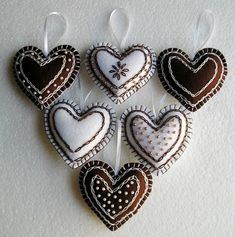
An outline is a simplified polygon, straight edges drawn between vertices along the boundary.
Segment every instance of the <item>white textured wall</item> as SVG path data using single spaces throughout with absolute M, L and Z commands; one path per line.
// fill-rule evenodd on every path
M 235 69 L 235 1 L 231 0 L 180 0 L 176 1 L 154 0 L 131 0 L 127 1 L 115 0 L 111 1 L 107 0 L 92 1 L 84 0 L 77 1 L 67 0 L 48 1 L 28 0 L 0 0 L 0 99 L 1 103 L 0 114 L 0 236 L 5 237 L 55 237 L 59 236 L 78 237 L 130 236 L 185 237 L 230 237 L 235 236 L 235 157 L 234 153 L 235 131 L 234 121 L 235 117 L 235 85 L 234 81 Z M 188 52 L 192 49 L 193 35 L 195 23 L 202 10 L 206 8 L 212 9 L 216 16 L 216 29 L 213 37 L 207 45 L 221 50 L 227 59 L 229 74 L 221 91 L 207 104 L 194 114 L 194 134 L 191 143 L 182 158 L 163 176 L 154 178 L 154 187 L 150 196 L 137 215 L 129 221 L 115 233 L 111 233 L 87 206 L 80 196 L 77 182 L 79 171 L 68 168 L 48 141 L 43 129 L 43 116 L 16 86 L 11 69 L 12 59 L 17 50 L 26 45 L 42 46 L 42 31 L 45 16 L 52 11 L 59 11 L 67 18 L 69 25 L 67 32 L 59 42 L 72 45 L 80 50 L 82 57 L 91 44 L 101 41 L 113 42 L 107 28 L 108 15 L 115 7 L 124 7 L 129 13 L 131 20 L 131 28 L 126 45 L 138 42 L 148 44 L 158 52 L 168 47 L 179 47 Z M 146 95 L 153 91 L 157 103 L 164 92 L 155 75 L 147 85 L 123 104 L 119 106 L 114 105 L 105 94 L 95 87 L 88 103 L 98 99 L 112 105 L 119 114 L 131 105 L 142 103 L 151 107 L 151 98 Z M 113 165 L 114 158 L 111 152 L 115 145 L 114 138 L 103 153 L 103 159 Z M 83 68 L 81 75 L 85 92 L 94 86 Z M 77 87 L 74 83 L 64 96 L 78 101 Z M 123 143 L 122 163 L 134 160 Z M 169 94 L 164 104 L 176 102 Z M 96 159 L 102 159 L 101 155 L 96 155 Z

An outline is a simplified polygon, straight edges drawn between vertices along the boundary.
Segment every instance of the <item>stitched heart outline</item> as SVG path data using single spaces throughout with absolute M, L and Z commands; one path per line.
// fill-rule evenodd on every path
M 156 69 L 156 55 L 151 48 L 145 45 L 141 44 L 134 44 L 126 49 L 121 54 L 117 48 L 108 43 L 98 43 L 97 45 L 93 45 L 87 52 L 86 57 L 86 68 L 90 77 L 92 78 L 96 85 L 102 89 L 113 102 L 117 104 L 121 104 L 128 98 L 136 92 L 147 83 L 154 73 Z M 131 58 L 134 53 L 135 57 Z
M 151 171 L 156 173 L 156 175 L 164 174 L 171 166 L 175 161 L 179 159 L 185 150 L 189 141 L 192 131 L 191 123 L 192 124 L 191 114 L 187 109 L 182 106 L 174 105 L 169 105 L 160 110 L 157 119 L 147 107 L 141 105 L 139 106 L 133 106 L 125 111 L 124 112 L 121 117 L 122 127 L 122 133 L 124 140 L 131 150 L 139 160 L 142 163 L 148 167 Z
M 22 90 L 33 102 L 38 108 L 42 110 L 46 108 L 68 88 L 73 82 L 77 76 L 80 68 L 80 57 L 78 51 L 69 45 L 61 45 L 54 48 L 46 57 L 41 50 L 36 47 L 32 46 L 28 46 L 24 47 L 17 52 L 14 61 L 14 66 L 13 68 L 16 80 L 17 83 Z
M 189 110 L 193 112 L 199 109 L 220 90 L 227 74 L 227 64 L 225 58 L 221 52 L 216 49 L 210 48 L 205 48 L 197 52 L 193 60 L 191 60 L 187 54 L 180 49 L 174 48 L 170 48 L 163 51 L 159 54 L 157 65 L 158 74 L 163 87 L 183 105 Z
M 82 196 L 89 206 L 111 231 L 115 231 L 134 215 L 143 204 L 149 195 L 152 189 L 152 177 L 150 171 L 143 165 L 139 163 L 127 163 L 122 167 L 117 175 L 115 175 L 114 171 L 108 164 L 101 161 L 95 160 L 87 163 L 82 167 L 79 179 L 79 183 Z
M 109 106 L 103 103 L 94 103 L 86 107 L 82 112 L 78 104 L 70 100 L 60 100 L 48 109 L 45 110 L 44 119 L 45 131 L 51 143 L 66 163 L 72 168 L 76 168 L 84 164 L 88 160 L 90 159 L 105 147 L 109 142 L 115 131 L 116 119 L 116 115 L 113 109 Z

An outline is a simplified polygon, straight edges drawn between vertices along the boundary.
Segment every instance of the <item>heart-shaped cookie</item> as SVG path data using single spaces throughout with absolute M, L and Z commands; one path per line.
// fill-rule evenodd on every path
M 183 105 L 190 111 L 196 111 L 214 95 L 221 88 L 227 74 L 227 66 L 226 61 L 224 57 L 221 52 L 215 49 L 211 48 L 206 48 L 199 51 L 195 56 L 192 61 L 187 54 L 181 50 L 175 48 L 167 49 L 160 53 L 157 64 L 158 72 L 159 77 L 165 89 L 178 100 Z
M 78 105 L 71 101 L 67 100 L 60 100 L 48 109 L 45 110 L 44 119 L 45 117 L 45 129 L 49 139 L 55 148 L 67 164 L 72 168 L 76 168 L 84 163 L 105 147 L 105 146 L 110 140 L 115 130 L 116 118 L 116 114 L 108 105 L 96 103 L 89 106 L 83 111 L 81 111 Z
M 80 59 L 78 51 L 72 47 L 68 45 L 60 45 L 51 51 L 48 56 L 45 56 L 41 50 L 35 47 L 31 46 L 27 46 L 23 48 L 18 51 L 15 57 L 14 64 L 14 70 L 17 83 L 27 96 L 42 110 L 50 105 L 56 98 L 62 94 L 64 90 L 70 86 L 76 77 L 79 71 L 80 65 Z
M 122 114 L 121 118 L 123 130 L 123 135 L 128 144 L 141 162 L 147 165 L 151 171 L 156 171 L 156 175 L 162 174 L 167 171 L 170 167 L 182 154 L 185 149 L 190 137 L 192 119 L 189 111 L 188 111 L 182 106 L 170 105 L 163 108 L 160 112 L 157 118 L 155 118 L 151 111 L 143 106 L 137 106 L 129 108 Z
M 121 104 L 123 102 L 134 93 L 147 83 L 155 71 L 156 67 L 156 54 L 147 46 L 140 44 L 133 45 L 126 50 L 122 53 L 119 53 L 117 49 L 110 44 L 105 43 L 101 43 L 96 46 L 92 46 L 88 51 L 86 57 L 86 67 L 89 74 L 100 88 L 105 91 L 112 101 L 117 104 Z
M 115 174 L 113 169 L 106 163 L 99 161 L 90 161 L 82 167 L 79 180 L 82 196 L 91 208 L 110 230 L 115 231 L 137 212 L 140 207 L 141 207 L 151 191 L 152 187 L 152 177 L 150 172 L 144 165 L 137 163 L 129 163 L 124 165 L 120 170 L 117 176 Z

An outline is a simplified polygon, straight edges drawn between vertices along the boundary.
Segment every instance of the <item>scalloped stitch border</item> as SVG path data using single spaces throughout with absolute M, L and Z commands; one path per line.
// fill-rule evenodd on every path
M 88 106 L 82 111 L 81 110 L 78 104 L 77 104 L 71 100 L 67 100 L 65 99 L 63 100 L 59 100 L 48 109 L 45 110 L 44 117 L 44 124 L 46 133 L 51 143 L 55 148 L 57 152 L 58 152 L 65 162 L 68 165 L 72 168 L 77 168 L 81 166 L 88 160 L 94 156 L 106 146 L 109 142 L 114 134 L 116 127 L 116 114 L 114 110 L 108 105 L 104 103 L 98 103 L 100 102 L 92 103 L 92 104 Z M 107 132 L 100 142 L 94 147 L 85 155 L 78 160 L 73 161 L 70 159 L 68 157 L 65 153 L 62 148 L 56 141 L 53 136 L 50 129 L 49 122 L 49 116 L 51 108 L 56 105 L 61 103 L 65 103 L 71 106 L 77 114 L 80 114 L 80 116 L 84 115 L 88 110 L 94 107 L 101 107 L 107 109 L 110 115 L 111 122 L 109 126 L 109 128 Z
M 199 109 L 210 99 L 218 92 L 223 85 L 224 82 L 228 72 L 227 71 L 227 64 L 224 56 L 219 50 L 212 48 L 205 48 L 197 52 L 193 60 L 191 60 L 189 56 L 182 50 L 177 48 L 169 48 L 164 50 L 159 54 L 159 56 L 157 62 L 157 69 L 159 78 L 164 88 L 167 92 L 173 96 L 184 106 L 189 110 L 192 112 L 194 112 Z M 195 57 L 201 56 L 207 53 L 215 53 L 220 58 L 224 68 L 224 72 L 221 76 L 220 82 L 213 88 L 213 90 L 206 95 L 196 104 L 194 106 L 189 104 L 189 102 L 186 102 L 184 98 L 178 93 L 174 91 L 173 90 L 167 83 L 165 77 L 164 77 L 161 69 L 162 61 L 161 61 L 163 56 L 167 53 L 172 53 L 170 52 L 179 53 L 183 56 L 189 61 L 193 61 L 197 58 Z
M 80 68 L 80 58 L 79 53 L 76 49 L 69 45 L 60 45 L 51 50 L 47 57 L 43 54 L 42 50 L 34 46 L 26 46 L 20 49 L 16 54 L 14 58 L 13 68 L 14 74 L 14 76 L 18 85 L 21 89 L 34 104 L 41 110 L 42 110 L 48 107 L 61 95 L 62 95 L 65 90 L 73 83 L 77 76 L 79 72 Z M 70 77 L 63 87 L 62 87 L 52 96 L 44 103 L 40 103 L 37 99 L 33 97 L 29 91 L 24 87 L 16 72 L 15 66 L 17 61 L 17 58 L 25 52 L 28 51 L 32 50 L 36 52 L 39 56 L 45 60 L 49 59 L 55 53 L 62 49 L 67 49 L 74 53 L 75 61 L 75 66 L 73 71 Z
M 105 92 L 108 97 L 115 103 L 117 104 L 121 104 L 122 103 L 141 88 L 146 84 L 153 75 L 155 73 L 157 66 L 157 56 L 155 52 L 148 46 L 143 44 L 134 44 L 130 46 L 124 50 L 122 51 L 124 52 L 132 48 L 137 47 L 143 47 L 147 49 L 151 54 L 152 64 L 150 70 L 147 75 L 140 80 L 136 85 L 131 87 L 131 89 L 127 91 L 121 96 L 116 96 L 108 90 L 106 86 L 99 80 L 98 80 L 96 75 L 92 72 L 92 68 L 89 61 L 89 57 L 91 52 L 96 48 L 102 46 L 108 47 L 119 54 L 121 54 L 116 47 L 109 43 L 97 43 L 97 45 L 92 45 L 88 51 L 87 50 L 85 62 L 86 69 L 89 75 L 98 87 Z
M 95 212 L 96 214 L 102 221 L 111 231 L 115 231 L 116 230 L 124 224 L 129 219 L 135 214 L 136 214 L 143 204 L 149 195 L 152 189 L 152 176 L 150 171 L 147 167 L 142 164 L 138 163 L 126 163 L 119 171 L 117 175 L 115 175 L 115 173 L 112 167 L 108 164 L 102 161 L 98 160 L 94 160 L 87 163 L 83 166 L 80 172 L 79 179 L 80 190 L 83 197 L 85 201 L 91 209 L 91 210 Z M 141 168 L 148 178 L 148 187 L 147 191 L 140 202 L 139 203 L 135 211 L 135 212 L 132 213 L 126 216 L 122 221 L 115 225 L 111 225 L 107 223 L 103 216 L 97 210 L 92 204 L 86 194 L 84 190 L 83 183 L 83 178 L 87 170 L 93 166 L 95 166 L 100 167 L 106 170 L 112 178 L 112 182 L 115 183 L 119 180 L 121 176 L 125 174 L 125 172 L 131 169 L 132 168 Z
M 124 111 L 122 115 L 121 114 L 122 132 L 122 136 L 124 141 L 131 151 L 131 152 L 142 163 L 152 172 L 156 173 L 157 177 L 160 174 L 164 174 L 172 165 L 175 161 L 179 159 L 185 150 L 189 142 L 190 136 L 191 133 L 192 135 L 192 126 L 191 128 L 192 120 L 191 113 L 184 107 L 183 106 L 174 104 L 175 105 L 169 105 L 162 108 L 156 118 L 153 114 L 151 110 L 150 110 L 146 107 L 142 105 L 137 106 L 132 106 Z M 168 112 L 172 110 L 179 110 L 184 113 L 187 119 L 188 124 L 187 122 L 186 133 L 184 139 L 181 145 L 177 151 L 165 165 L 161 168 L 156 168 L 151 164 L 136 151 L 129 142 L 128 138 L 126 137 L 125 126 L 125 121 L 127 117 L 130 112 L 135 111 L 133 110 L 137 110 L 142 112 L 146 114 L 154 124 L 158 125 L 160 121 L 164 116 L 166 112 Z

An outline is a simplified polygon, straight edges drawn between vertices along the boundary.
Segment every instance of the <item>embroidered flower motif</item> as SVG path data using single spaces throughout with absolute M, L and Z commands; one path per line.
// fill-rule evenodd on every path
M 113 73 L 113 77 L 112 75 L 113 78 L 117 78 L 117 80 L 120 80 L 121 76 L 121 75 L 125 77 L 126 77 L 126 72 L 130 71 L 128 70 L 130 69 L 126 68 L 126 64 L 124 63 L 122 66 L 120 61 L 117 62 L 117 63 L 117 66 L 113 65 L 112 66 L 112 70 L 109 71 L 109 73 Z

